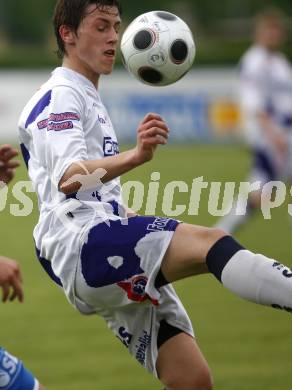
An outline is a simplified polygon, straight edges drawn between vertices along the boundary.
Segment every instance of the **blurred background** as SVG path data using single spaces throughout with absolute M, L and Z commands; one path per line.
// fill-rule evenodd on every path
M 159 150 L 154 161 L 126 175 L 123 180 L 140 180 L 148 187 L 152 171 L 160 171 L 161 183 L 156 213 L 163 216 L 162 200 L 164 184 L 174 180 L 183 180 L 190 186 L 194 178 L 203 176 L 205 181 L 245 181 L 251 162 L 251 156 L 241 137 L 242 124 L 238 100 L 238 61 L 251 42 L 255 14 L 268 5 L 276 6 L 285 16 L 288 36 L 283 51 L 292 61 L 292 0 L 222 0 L 140 1 L 128 0 L 124 2 L 123 22 L 125 27 L 135 17 L 150 10 L 161 9 L 175 13 L 189 23 L 194 34 L 197 47 L 197 55 L 191 72 L 179 82 L 166 88 L 144 87 L 124 70 L 119 59 L 115 72 L 101 83 L 101 94 L 109 110 L 124 150 L 135 140 L 135 129 L 142 116 L 149 111 L 157 111 L 166 118 L 172 130 L 170 146 Z M 125 390 L 138 390 L 161 389 L 161 385 L 141 368 L 126 352 L 120 342 L 113 337 L 102 320 L 94 317 L 85 318 L 68 305 L 63 293 L 48 278 L 36 260 L 31 232 L 38 218 L 37 201 L 33 193 L 24 192 L 33 202 L 33 213 L 23 217 L 11 216 L 11 207 L 15 205 L 21 208 L 22 204 L 13 191 L 14 183 L 28 179 L 23 165 L 10 187 L 7 199 L 0 193 L 1 246 L 0 253 L 18 260 L 23 270 L 26 301 L 24 305 L 16 304 L 0 305 L 0 344 L 25 361 L 26 365 L 36 374 L 49 390 Z M 176 283 L 176 288 L 192 319 L 199 343 L 212 369 L 216 390 L 290 390 L 292 366 L 291 315 L 254 305 L 239 299 L 225 290 L 209 275 Z M 55 0 L 0 0 L 0 142 L 17 143 L 17 122 L 19 114 L 27 100 L 41 84 L 47 80 L 52 69 L 59 65 L 51 22 Z M 264 220 L 260 213 L 236 235 L 242 243 L 257 252 L 261 252 L 292 266 L 291 239 L 292 225 L 287 212 L 289 197 L 285 204 L 272 212 L 272 220 Z M 202 198 L 198 216 L 181 215 L 180 219 L 192 223 L 212 226 L 217 220 L 208 213 L 208 191 Z M 190 194 L 175 194 L 175 204 L 186 204 Z M 141 213 L 146 209 L 144 201 Z
M 275 5 L 283 11 L 287 18 L 287 25 L 292 33 L 292 4 L 290 0 L 225 0 L 215 3 L 211 0 L 183 0 L 179 1 L 147 0 L 147 4 L 133 0 L 126 0 L 123 7 L 123 19 L 125 26 L 135 17 L 150 10 L 161 9 L 176 13 L 184 19 L 191 27 L 194 32 L 198 46 L 198 51 L 195 66 L 208 65 L 233 65 L 237 63 L 239 57 L 248 45 L 251 35 L 251 27 L 255 13 L 269 5 Z M 56 49 L 51 24 L 51 17 L 55 2 L 54 0 L 42 0 L 41 4 L 36 0 L 15 0 L 11 1 L 1 0 L 0 5 L 0 67 L 34 68 L 55 66 L 56 62 L 54 51 Z M 291 33 L 285 49 L 291 59 L 292 53 Z
M 153 9 L 163 9 L 176 13 L 186 21 L 193 31 L 197 48 L 197 54 L 192 71 L 180 82 L 169 88 L 143 88 L 143 94 L 137 93 L 137 82 L 123 70 L 119 56 L 114 75 L 106 85 L 103 96 L 122 141 L 132 141 L 135 135 L 133 129 L 137 124 L 142 115 L 150 109 L 158 111 L 167 118 L 173 131 L 173 140 L 187 141 L 192 140 L 211 141 L 238 135 L 240 128 L 240 115 L 237 105 L 237 65 L 240 57 L 250 44 L 253 33 L 254 15 L 265 6 L 276 6 L 284 13 L 287 30 L 287 38 L 283 49 L 288 58 L 292 58 L 292 4 L 290 0 L 267 1 L 261 0 L 223 0 L 217 4 L 210 0 L 186 1 L 157 1 L 148 0 L 145 6 L 136 1 L 127 0 L 123 8 L 123 29 L 137 15 Z M 2 120 L 0 131 L 0 139 L 15 137 L 16 119 L 28 97 L 45 81 L 50 70 L 60 63 L 55 54 L 56 48 L 51 21 L 55 0 L 42 0 L 41 8 L 36 0 L 16 0 L 10 1 L 0 0 L 0 113 Z M 183 113 L 185 121 L 184 130 L 181 129 L 179 116 Z M 166 104 L 164 96 L 171 95 Z M 116 90 L 117 82 L 121 88 Z

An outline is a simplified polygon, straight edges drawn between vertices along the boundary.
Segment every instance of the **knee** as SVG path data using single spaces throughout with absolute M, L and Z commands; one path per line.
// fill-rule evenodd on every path
M 185 389 L 196 390 L 212 390 L 213 388 L 213 382 L 212 377 L 210 371 L 208 367 L 203 368 L 205 369 L 201 369 L 199 374 L 198 375 L 194 375 L 193 378 L 191 376 L 190 387 L 189 387 Z
M 231 234 L 220 228 L 214 227 L 212 228 L 208 228 L 208 236 L 215 242 L 224 237 Z
M 211 374 L 209 369 L 206 365 L 206 367 L 202 368 L 198 371 L 199 370 L 193 370 L 193 371 L 183 375 L 175 375 L 175 377 L 171 378 L 165 384 L 167 390 L 213 390 L 213 382 Z
M 219 228 L 214 227 L 212 228 L 206 228 L 205 233 L 204 241 L 206 242 L 208 246 L 208 250 L 211 249 L 214 244 L 222 238 L 226 236 L 227 236 L 231 235 L 225 231 L 224 230 Z

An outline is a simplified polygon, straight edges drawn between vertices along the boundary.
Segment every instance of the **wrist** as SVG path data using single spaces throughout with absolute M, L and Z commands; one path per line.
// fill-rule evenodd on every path
M 132 166 L 131 168 L 133 169 L 143 164 L 145 162 L 143 161 L 142 160 L 139 151 L 137 147 L 135 147 L 129 151 L 130 157 L 130 161 Z

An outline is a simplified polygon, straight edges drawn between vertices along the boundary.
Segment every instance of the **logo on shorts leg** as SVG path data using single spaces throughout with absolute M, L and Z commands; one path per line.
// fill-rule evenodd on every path
M 170 221 L 169 218 L 165 218 L 157 217 L 153 222 L 153 223 L 148 225 L 147 228 L 148 231 L 155 232 L 164 231 L 169 221 Z
M 145 290 L 147 283 L 148 279 L 147 277 L 142 275 L 132 277 L 129 281 L 125 281 L 117 283 L 117 285 L 127 292 L 127 295 L 129 299 L 135 302 L 143 302 L 147 300 L 148 299 L 150 299 L 153 304 L 157 306 L 158 305 L 158 301 L 150 298 L 146 293 Z
M 137 345 L 135 346 L 136 348 L 136 358 L 141 365 L 145 366 L 147 348 L 151 343 L 151 336 L 152 335 L 148 334 L 144 329 L 143 334 L 141 337 L 139 337 Z

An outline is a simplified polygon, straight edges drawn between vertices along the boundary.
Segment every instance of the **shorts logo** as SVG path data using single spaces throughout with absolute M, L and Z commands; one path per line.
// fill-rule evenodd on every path
M 168 218 L 156 218 L 153 222 L 153 223 L 148 225 L 147 228 L 148 231 L 155 232 L 160 231 L 164 231 L 166 227 L 169 220 Z
M 117 142 L 115 141 L 110 137 L 104 137 L 103 147 L 104 153 L 104 157 L 111 156 L 113 156 L 119 154 L 119 147 Z
M 138 340 L 139 344 L 135 346 L 137 350 L 136 355 L 136 359 L 140 362 L 138 363 L 142 364 L 144 367 L 146 358 L 146 353 L 147 349 L 151 342 L 151 335 L 149 335 L 144 329 L 143 334 Z
M 148 298 L 152 303 L 152 304 L 156 306 L 158 305 L 158 301 L 150 298 L 145 292 L 145 290 L 148 279 L 147 277 L 142 275 L 137 275 L 139 276 L 135 276 L 128 281 L 125 281 L 117 283 L 117 285 L 127 292 L 127 295 L 129 299 L 135 302 L 143 302 L 147 300 Z
M 118 331 L 118 336 L 117 336 L 124 345 L 128 348 L 129 348 L 133 335 L 128 332 L 124 327 L 120 327 Z

